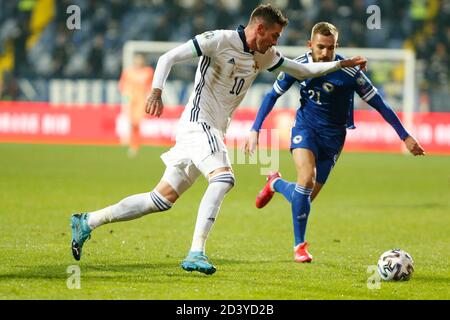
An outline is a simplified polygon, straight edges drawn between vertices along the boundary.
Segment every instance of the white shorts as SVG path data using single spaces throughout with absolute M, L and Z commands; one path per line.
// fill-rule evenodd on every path
M 178 126 L 176 137 L 176 144 L 167 152 L 160 156 L 167 167 L 162 179 L 170 184 L 179 196 L 190 187 L 202 173 L 207 178 L 209 173 L 219 168 L 231 168 L 231 164 L 225 143 L 223 133 L 216 129 L 211 127 L 205 123 L 191 122 L 180 122 Z

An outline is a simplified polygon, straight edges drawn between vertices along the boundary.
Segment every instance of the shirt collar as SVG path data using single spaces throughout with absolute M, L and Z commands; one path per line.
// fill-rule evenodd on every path
M 242 25 L 238 25 L 240 26 L 235 30 L 238 32 L 240 38 L 243 43 L 243 47 L 244 51 L 245 52 L 253 54 L 255 52 L 250 51 L 250 49 L 247 44 L 246 39 L 244 28 L 246 28 Z

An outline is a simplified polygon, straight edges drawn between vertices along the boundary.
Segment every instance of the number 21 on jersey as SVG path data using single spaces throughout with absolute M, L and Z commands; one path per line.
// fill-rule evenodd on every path
M 320 105 L 323 104 L 320 101 L 320 93 L 321 93 L 320 91 L 308 90 L 309 98 L 314 101 L 316 101 L 314 102 Z

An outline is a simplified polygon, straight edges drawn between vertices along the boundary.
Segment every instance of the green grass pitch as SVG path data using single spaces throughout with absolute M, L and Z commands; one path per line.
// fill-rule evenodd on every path
M 293 263 L 293 240 L 290 205 L 278 194 L 269 205 L 260 211 L 254 207 L 254 199 L 264 182 L 259 165 L 234 165 L 237 185 L 226 197 L 206 247 L 208 255 L 219 270 L 212 276 L 182 271 L 180 264 L 190 247 L 199 202 L 207 182 L 202 178 L 178 201 L 172 210 L 147 216 L 134 221 L 106 225 L 94 231 L 91 240 L 86 243 L 81 261 L 77 262 L 71 257 L 69 220 L 72 213 L 102 208 L 132 194 L 149 191 L 159 180 L 165 168 L 159 156 L 166 148 L 144 148 L 136 159 L 128 159 L 124 147 L 116 147 L 0 144 L 0 299 L 284 299 L 450 299 L 450 191 L 450 157 L 440 156 L 413 157 L 403 155 L 343 153 L 323 191 L 313 204 L 307 234 L 314 260 L 310 265 Z M 410 282 L 382 283 L 380 289 L 368 289 L 367 282 L 372 273 L 367 272 L 368 266 L 375 265 L 380 254 L 391 248 L 402 248 L 414 257 L 416 270 Z M 295 171 L 288 152 L 281 152 L 280 169 L 286 179 L 295 179 Z M 69 289 L 67 283 L 71 284 L 70 266 L 78 266 L 80 271 L 80 289 Z

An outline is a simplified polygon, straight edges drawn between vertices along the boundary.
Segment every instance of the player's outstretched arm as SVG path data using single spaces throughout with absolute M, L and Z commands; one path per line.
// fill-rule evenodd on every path
M 306 63 L 307 64 L 299 63 L 290 59 L 285 58 L 282 64 L 278 69 L 287 73 L 299 80 L 303 80 L 305 79 L 319 77 L 346 67 L 353 67 L 360 66 L 364 70 L 366 69 L 367 61 L 364 57 L 357 56 L 352 58 L 339 61 L 328 62 Z
M 393 128 L 397 133 L 400 138 L 405 144 L 406 147 L 410 153 L 416 156 L 419 155 L 425 155 L 425 152 L 423 148 L 417 141 L 414 137 L 412 137 L 404 127 L 397 115 L 389 105 L 381 96 L 373 86 L 370 81 L 362 72 L 359 79 L 363 80 L 357 89 L 357 93 L 371 106 L 379 112 L 382 116 Z
M 163 105 L 161 95 L 167 78 L 173 65 L 185 61 L 193 59 L 197 57 L 194 46 L 191 40 L 169 51 L 161 56 L 158 60 L 154 75 L 152 86 L 152 90 L 147 99 L 145 108 L 147 113 L 159 117 L 163 111 Z
M 367 69 L 367 59 L 361 56 L 357 56 L 349 59 L 341 60 L 340 62 L 341 68 L 353 67 L 360 66 L 360 68 L 362 71 L 366 71 Z
M 425 152 L 423 148 L 418 142 L 415 138 L 410 135 L 404 140 L 404 143 L 409 152 L 415 156 L 421 155 L 425 155 Z

